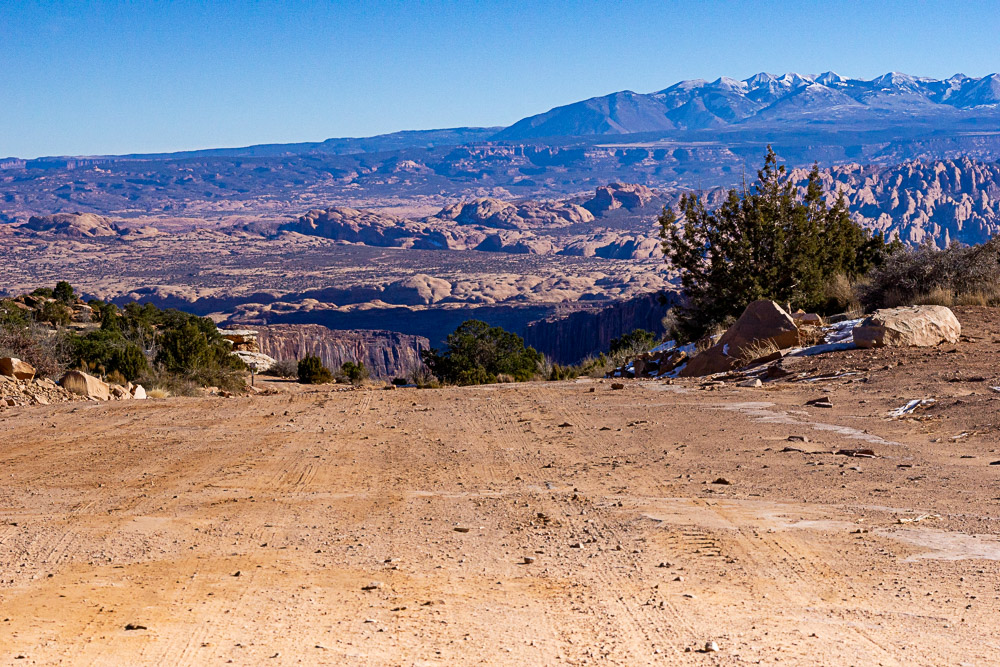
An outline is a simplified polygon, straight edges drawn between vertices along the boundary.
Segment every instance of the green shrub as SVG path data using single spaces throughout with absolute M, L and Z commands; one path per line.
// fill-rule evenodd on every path
M 354 385 L 359 385 L 369 378 L 369 372 L 362 362 L 357 363 L 349 361 L 342 364 L 340 371 L 341 376 L 347 381 Z
M 48 323 L 54 326 L 65 326 L 72 320 L 72 312 L 65 304 L 60 301 L 47 301 L 40 309 L 36 311 L 36 318 L 38 321 Z
M 162 320 L 169 325 L 158 338 L 159 350 L 155 359 L 156 364 L 168 372 L 177 374 L 202 386 L 216 386 L 223 390 L 238 391 L 244 388 L 246 367 L 240 359 L 231 353 L 231 346 L 220 334 L 211 320 L 175 311 L 161 311 Z
M 23 310 L 12 300 L 8 299 L 0 300 L 0 328 L 7 327 L 27 327 L 30 322 L 30 318 L 27 313 Z
M 888 251 L 882 234 L 872 235 L 852 221 L 843 196 L 831 207 L 826 204 L 817 165 L 810 173 L 805 193 L 800 197 L 783 166 L 778 166 L 775 153 L 769 146 L 764 165 L 758 172 L 756 184 L 741 193 L 731 189 L 725 202 L 716 211 L 708 211 L 698 195 L 684 195 L 679 202 L 680 218 L 668 207 L 659 216 L 663 252 L 668 263 L 680 273 L 683 302 L 677 309 L 677 328 L 674 334 L 680 341 L 697 340 L 712 326 L 739 315 L 749 302 L 765 298 L 810 310 L 822 310 L 826 301 L 826 285 L 832 277 L 839 274 L 854 280 L 879 263 Z
M 655 346 L 656 338 L 653 333 L 642 329 L 637 329 L 629 333 L 623 335 L 619 338 L 613 338 L 610 342 L 610 347 L 609 351 L 610 355 L 615 356 L 623 354 L 628 355 L 640 354 L 648 351 Z
M 62 303 L 68 305 L 75 303 L 77 298 L 73 287 L 67 281 L 59 281 L 56 285 L 52 293 L 53 298 Z
M 527 381 L 536 376 L 541 369 L 543 358 L 535 349 L 525 346 L 522 338 L 499 327 L 491 327 L 483 321 L 468 320 L 447 337 L 445 349 L 441 353 L 436 349 L 422 351 L 421 357 L 429 369 L 444 382 L 462 385 L 480 384 L 497 382 L 499 376 L 505 375 L 516 381 Z
M 331 371 L 325 367 L 319 357 L 314 355 L 307 355 L 298 362 L 297 371 L 298 381 L 303 384 L 325 384 L 333 381 L 333 377 Z

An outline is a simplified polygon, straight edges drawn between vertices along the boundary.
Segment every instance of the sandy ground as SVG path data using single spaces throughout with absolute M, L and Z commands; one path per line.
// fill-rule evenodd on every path
M 941 349 L 842 353 L 804 362 L 796 381 L 749 388 L 634 382 L 615 392 L 609 382 L 586 381 L 461 389 L 334 392 L 280 384 L 277 396 L 41 406 L 0 411 L 0 664 L 320 665 L 589 664 L 993 665 L 1000 662 L 1000 464 L 1000 400 L 996 311 L 963 312 L 970 338 Z M 911 399 L 931 397 L 938 402 L 904 420 L 887 419 L 887 412 Z M 841 448 L 871 448 L 878 458 L 856 458 L 830 453 Z M 832 409 L 805 405 L 819 396 L 831 397 Z M 711 640 L 720 651 L 702 652 Z

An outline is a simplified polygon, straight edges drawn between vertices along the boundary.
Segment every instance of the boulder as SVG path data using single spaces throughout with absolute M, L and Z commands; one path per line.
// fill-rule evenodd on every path
M 132 398 L 131 392 L 126 387 L 112 383 L 109 387 L 109 391 L 112 398 L 119 400 L 127 400 Z
M 17 358 L 8 357 L 0 358 L 0 375 L 3 375 L 20 380 L 33 380 L 36 371 L 33 366 Z
M 744 351 L 755 345 L 773 344 L 781 350 L 799 345 L 799 332 L 794 319 L 774 301 L 760 300 L 749 304 L 735 324 L 726 331 L 714 346 L 693 357 L 679 374 L 683 377 L 695 377 L 730 371 L 736 367 Z
M 63 388 L 73 393 L 87 398 L 101 400 L 110 400 L 110 389 L 108 384 L 99 379 L 85 373 L 78 371 L 68 371 L 59 382 Z
M 135 385 L 131 388 L 132 398 L 136 400 L 144 400 L 148 397 L 145 390 L 141 385 Z
M 801 309 L 791 314 L 791 316 L 799 326 L 813 326 L 820 327 L 825 324 L 822 318 L 817 314 L 804 312 Z
M 945 306 L 923 305 L 878 310 L 864 320 L 853 329 L 854 342 L 858 347 L 867 348 L 887 346 L 894 347 L 931 347 L 943 342 L 956 343 L 961 333 L 961 325 L 951 310 Z

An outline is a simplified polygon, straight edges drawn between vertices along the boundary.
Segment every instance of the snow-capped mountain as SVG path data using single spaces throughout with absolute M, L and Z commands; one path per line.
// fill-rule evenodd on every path
M 791 73 L 776 75 L 762 72 L 744 80 L 722 77 L 714 81 L 687 80 L 648 95 L 625 91 L 562 106 L 524 119 L 498 133 L 495 139 L 512 140 L 542 137 L 655 132 L 667 130 L 693 130 L 736 126 L 759 127 L 774 123 L 853 123 L 875 121 L 906 124 L 948 116 L 958 119 L 977 116 L 978 112 L 1000 110 L 1000 74 L 974 78 L 960 74 L 941 80 L 892 72 L 870 80 L 850 79 L 831 71 L 816 76 Z

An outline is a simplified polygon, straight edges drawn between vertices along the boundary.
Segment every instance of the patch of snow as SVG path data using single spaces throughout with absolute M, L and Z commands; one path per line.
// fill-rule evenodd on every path
M 789 352 L 786 356 L 813 356 L 830 352 L 855 349 L 856 345 L 852 338 L 849 340 L 843 340 L 839 342 L 830 342 L 793 350 Z
M 853 340 L 853 329 L 864 320 L 860 318 L 836 323 L 823 327 L 825 334 L 825 343 L 837 343 L 845 341 L 849 339 Z
M 729 344 L 725 344 L 723 348 L 722 352 L 724 356 L 729 356 Z
M 653 348 L 650 352 L 655 353 L 667 351 L 670 351 L 677 347 L 676 341 L 670 340 L 662 343 Z
M 672 370 L 660 375 L 659 377 L 664 378 L 674 378 L 678 377 L 680 373 L 686 366 L 687 362 L 681 364 Z
M 921 406 L 928 406 L 936 403 L 936 399 L 915 399 L 906 403 L 905 405 L 890 411 L 889 416 L 894 418 L 898 418 L 912 413 Z

